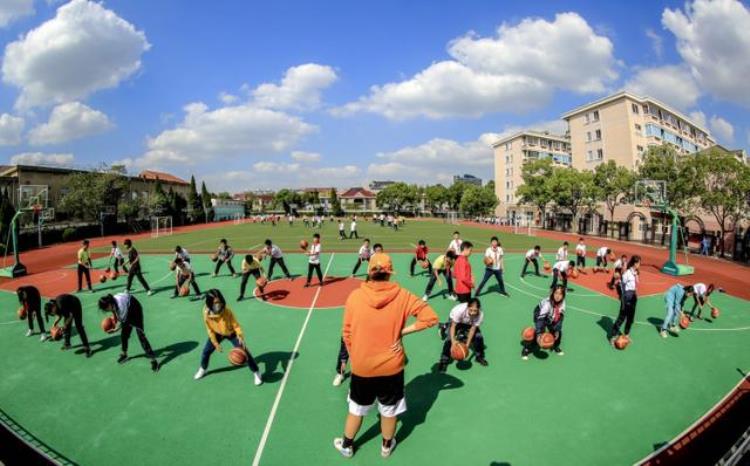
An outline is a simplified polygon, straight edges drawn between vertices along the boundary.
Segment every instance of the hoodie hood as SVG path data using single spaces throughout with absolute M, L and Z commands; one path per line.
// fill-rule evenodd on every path
M 370 281 L 362 284 L 360 289 L 362 290 L 366 301 L 369 305 L 377 309 L 381 309 L 393 301 L 398 295 L 401 289 L 397 283 L 389 282 L 378 282 Z

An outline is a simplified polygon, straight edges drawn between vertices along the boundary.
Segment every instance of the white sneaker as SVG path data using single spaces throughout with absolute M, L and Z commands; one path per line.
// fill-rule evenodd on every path
M 427 297 L 429 296 L 425 294 L 422 298 L 422 301 L 427 302 L 428 302 L 429 297 Z
M 675 326 L 670 327 L 670 331 L 675 333 L 679 333 L 680 331 L 680 327 L 675 325 Z
M 149 290 L 147 293 L 148 296 L 152 296 L 154 293 L 154 291 L 153 290 Z
M 382 445 L 382 440 L 381 443 L 381 457 L 386 458 L 388 458 L 391 454 L 395 448 L 397 443 L 395 436 L 391 441 L 390 446 L 391 447 L 387 448 Z
M 344 379 L 344 375 L 339 373 L 337 373 L 333 380 L 332 385 L 337 387 L 341 385 L 343 383 Z
M 259 373 L 257 372 L 255 372 L 253 373 L 254 377 L 254 384 L 257 386 L 262 385 L 263 382 L 261 377 Z
M 529 359 L 527 355 L 523 355 L 525 356 L 522 356 L 522 360 L 527 361 Z
M 457 300 L 457 296 L 455 295 L 451 295 L 447 298 L 452 301 L 456 301 Z
M 43 342 L 47 341 L 50 338 L 48 334 L 44 332 L 42 332 L 40 336 L 40 341 Z
M 668 334 L 667 331 L 663 330 L 660 331 L 660 336 L 663 338 L 668 338 Z
M 194 376 L 194 380 L 198 380 L 202 378 L 205 375 L 206 371 L 206 370 L 201 367 L 200 366 L 197 372 L 196 372 Z
M 333 442 L 334 448 L 338 450 L 341 455 L 347 458 L 351 458 L 353 455 L 353 448 L 351 447 L 345 448 L 343 447 L 343 443 L 344 439 L 342 438 L 335 438 Z
M 27 331 L 25 335 L 27 337 L 29 337 L 33 335 L 33 331 L 30 329 L 28 330 Z

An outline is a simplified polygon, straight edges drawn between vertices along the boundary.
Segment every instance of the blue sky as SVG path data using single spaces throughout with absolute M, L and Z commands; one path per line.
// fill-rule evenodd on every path
M 0 46 L 3 50 L 0 89 L 0 163 L 39 163 L 85 167 L 124 162 L 133 174 L 150 167 L 205 181 L 213 191 L 234 191 L 287 186 L 360 185 L 370 179 L 400 179 L 419 183 L 448 182 L 453 174 L 467 172 L 487 179 L 492 177 L 491 140 L 522 128 L 561 130 L 560 113 L 622 88 L 652 95 L 701 121 L 725 146 L 745 148 L 750 145 L 750 79 L 750 10 L 738 0 L 696 0 L 692 2 L 508 2 L 492 1 L 266 2 L 159 0 L 63 1 L 46 0 L 3 0 L 0 4 Z

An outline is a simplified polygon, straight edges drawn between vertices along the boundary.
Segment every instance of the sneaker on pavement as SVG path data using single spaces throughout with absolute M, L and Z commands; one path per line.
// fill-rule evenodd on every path
M 485 358 L 481 357 L 477 357 L 476 359 L 477 363 L 484 367 L 488 366 L 488 362 Z
M 529 357 L 528 359 L 528 355 L 522 355 L 522 360 L 527 361 L 528 361 Z
M 49 335 L 46 332 L 42 332 L 40 337 L 40 341 L 43 342 L 48 341 L 46 340 L 50 339 Z
M 455 295 L 451 295 L 447 298 L 452 301 L 456 301 L 457 300 L 457 296 Z
M 122 364 L 126 362 L 128 360 L 128 356 L 124 354 L 120 354 L 117 360 L 118 365 L 119 364 Z
M 564 356 L 564 351 L 560 348 L 553 348 L 553 352 L 557 354 L 559 356 Z
M 199 368 L 196 373 L 195 373 L 193 378 L 194 380 L 198 380 L 205 376 L 206 370 L 201 367 L 199 367 Z
M 160 369 L 160 363 L 155 359 L 151 361 L 151 370 L 154 372 L 158 372 Z
M 27 337 L 29 337 L 33 335 L 33 331 L 30 329 L 28 330 L 27 331 L 25 335 Z
M 446 372 L 447 370 L 447 363 L 443 362 L 440 362 L 438 365 L 438 372 Z
M 147 293 L 148 296 L 150 296 L 154 295 L 154 291 L 153 290 L 149 290 Z
M 391 439 L 389 447 L 385 447 L 381 441 L 381 457 L 386 458 L 388 458 L 392 453 L 396 446 L 397 442 L 395 438 L 395 437 Z
M 258 372 L 254 372 L 254 384 L 257 386 L 259 386 L 263 384 L 262 378 Z
M 85 354 L 86 358 L 90 358 L 93 354 L 92 350 L 91 349 L 87 347 L 85 350 Z
M 341 385 L 343 383 L 344 379 L 344 375 L 339 373 L 337 373 L 333 380 L 332 385 L 337 387 Z
M 427 302 L 429 298 L 428 295 L 425 294 L 421 299 L 423 300 L 421 301 Z
M 333 442 L 334 448 L 339 451 L 341 455 L 347 458 L 351 458 L 354 452 L 352 447 L 346 447 L 348 448 L 343 447 L 344 438 L 335 438 Z
M 660 336 L 663 338 L 668 338 L 668 334 L 666 330 L 661 330 L 660 332 Z
M 670 326 L 670 331 L 672 331 L 674 333 L 679 333 L 680 331 L 680 330 L 679 326 L 675 325 L 671 327 Z

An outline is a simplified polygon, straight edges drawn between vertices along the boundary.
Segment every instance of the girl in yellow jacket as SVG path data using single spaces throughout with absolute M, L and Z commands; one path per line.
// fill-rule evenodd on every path
M 255 385 L 261 385 L 262 381 L 257 363 L 246 347 L 242 330 L 232 311 L 227 305 L 222 293 L 217 289 L 211 289 L 206 294 L 203 316 L 208 335 L 208 339 L 202 351 L 200 366 L 194 377 L 195 381 L 202 378 L 206 373 L 210 357 L 214 350 L 222 351 L 221 342 L 226 339 L 230 341 L 235 348 L 242 348 L 247 356 L 247 365 L 253 374 Z

